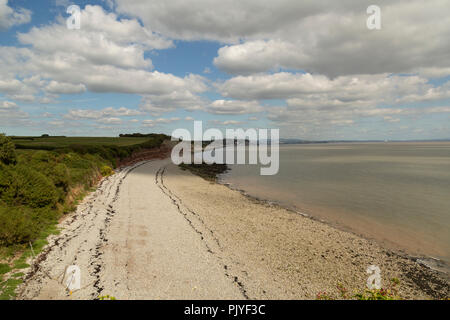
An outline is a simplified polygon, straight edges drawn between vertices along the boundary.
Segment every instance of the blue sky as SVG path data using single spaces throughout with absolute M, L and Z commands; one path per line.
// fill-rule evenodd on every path
M 312 139 L 425 139 L 450 138 L 450 45 L 446 36 L 450 30 L 450 6 L 426 5 L 421 1 L 379 1 L 382 25 L 380 30 L 368 30 L 366 24 L 366 1 L 349 1 L 342 5 L 329 1 L 252 1 L 180 0 L 87 1 L 49 0 L 43 1 L 0 0 L 0 131 L 13 135 L 41 135 L 116 136 L 120 133 L 141 132 L 163 132 L 169 134 L 176 128 L 191 129 L 193 120 L 203 120 L 204 127 L 231 128 L 279 128 L 281 137 Z M 71 31 L 66 27 L 67 7 L 73 4 L 80 6 L 81 29 Z

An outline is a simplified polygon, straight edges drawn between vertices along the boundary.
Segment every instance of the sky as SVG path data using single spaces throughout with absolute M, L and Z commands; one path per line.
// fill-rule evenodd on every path
M 232 129 L 241 128 L 280 129 L 280 137 L 316 140 L 371 140 L 450 139 L 450 2 L 446 0 L 369 0 L 312 0 L 308 1 L 292 0 L 108 0 L 86 1 L 52 0 L 29 1 L 19 0 L 0 0 L 0 132 L 13 135 L 115 136 L 121 133 L 140 133 L 160 132 L 169 134 L 176 128 L 193 129 L 193 120 L 202 120 L 204 128 Z M 67 28 L 67 7 L 77 4 L 80 8 L 80 29 Z M 380 29 L 372 29 L 367 27 L 368 7 L 375 4 L 380 8 Z

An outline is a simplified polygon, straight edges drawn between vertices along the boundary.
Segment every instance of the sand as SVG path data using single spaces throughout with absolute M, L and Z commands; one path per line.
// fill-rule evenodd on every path
M 18 299 L 93 299 L 106 295 L 121 299 L 315 299 L 318 292 L 325 291 L 337 297 L 338 291 L 336 287 L 339 282 L 350 291 L 364 289 L 367 278 L 366 270 L 369 265 L 379 265 L 383 283 L 394 277 L 400 279 L 399 294 L 404 299 L 424 299 L 448 297 L 450 285 L 439 274 L 408 257 L 385 249 L 373 242 L 277 206 L 254 200 L 223 185 L 212 183 L 179 168 L 166 159 L 146 161 L 132 165 L 103 180 L 96 191 L 85 198 L 76 211 L 59 224 L 62 231 L 59 235 L 49 237 L 49 244 L 33 262 L 23 285 L 18 289 Z M 61 283 L 66 267 L 74 264 L 80 267 L 82 288 L 70 295 Z

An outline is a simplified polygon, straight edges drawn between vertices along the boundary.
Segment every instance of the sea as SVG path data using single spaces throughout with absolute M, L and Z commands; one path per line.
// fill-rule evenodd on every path
M 383 142 L 378 143 L 351 143 L 281 144 L 279 151 L 279 172 L 275 175 L 260 175 L 260 165 L 231 165 L 228 172 L 220 176 L 220 181 L 253 197 L 274 202 L 303 214 L 378 242 L 386 247 L 406 253 L 435 268 L 448 272 L 450 263 L 450 142 Z

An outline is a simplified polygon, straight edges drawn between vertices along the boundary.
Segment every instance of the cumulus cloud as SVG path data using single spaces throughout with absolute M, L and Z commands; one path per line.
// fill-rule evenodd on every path
M 9 101 L 0 101 L 0 125 L 5 126 L 18 125 L 22 125 L 27 122 L 29 117 L 28 113 L 24 112 L 20 108 L 15 102 Z
M 323 75 L 281 72 L 273 74 L 261 74 L 246 76 L 238 76 L 216 84 L 217 89 L 226 97 L 235 99 L 258 100 L 272 99 L 285 101 L 286 106 L 272 107 L 265 107 L 269 120 L 279 127 L 290 128 L 293 132 L 298 129 L 297 135 L 305 135 L 314 131 L 319 136 L 326 130 L 337 127 L 346 127 L 357 126 L 359 119 L 370 119 L 375 122 L 379 120 L 388 123 L 395 124 L 407 118 L 416 119 L 436 113 L 448 113 L 448 109 L 445 105 L 437 107 L 431 106 L 450 98 L 450 81 L 434 86 L 426 78 L 416 75 L 397 75 L 387 74 L 340 76 L 333 79 Z M 424 104 L 430 105 L 425 108 Z
M 280 72 L 273 74 L 262 74 L 247 76 L 240 76 L 234 77 L 222 83 L 217 83 L 216 87 L 222 95 L 236 99 L 287 99 L 288 104 L 306 107 L 333 106 L 338 105 L 343 106 L 347 105 L 358 106 L 372 105 L 383 103 L 418 102 L 450 98 L 450 81 L 436 87 L 429 83 L 427 78 L 419 76 L 404 76 L 387 74 L 343 76 L 332 78 L 322 75 Z
M 153 127 L 157 125 L 164 124 L 169 124 L 181 120 L 181 118 L 177 117 L 174 117 L 170 118 L 163 118 L 153 119 L 149 119 L 142 121 L 142 125 L 146 127 Z
M 44 90 L 49 93 L 56 94 L 70 94 L 81 93 L 85 91 L 86 87 L 82 84 L 61 83 L 56 81 L 51 81 L 45 88 Z
M 255 113 L 261 112 L 265 109 L 256 101 L 250 101 L 228 100 L 217 100 L 214 101 L 206 107 L 205 111 L 215 114 L 231 115 Z
M 0 104 L 0 109 L 3 110 L 8 110 L 17 109 L 17 104 L 15 102 L 7 101 L 1 101 Z
M 156 119 L 146 120 L 139 119 L 127 120 L 126 124 L 139 123 L 149 127 L 171 123 L 179 118 L 159 118 L 162 114 L 178 110 L 201 111 L 219 115 L 229 115 L 231 119 L 217 121 L 219 125 L 239 124 L 231 116 L 248 114 L 251 121 L 267 116 L 276 126 L 288 126 L 299 135 L 337 128 L 351 128 L 368 119 L 390 125 L 404 126 L 405 117 L 416 118 L 427 115 L 448 114 L 448 100 L 450 96 L 450 81 L 443 79 L 430 82 L 430 78 L 450 76 L 450 8 L 445 0 L 420 1 L 378 0 L 382 16 L 382 30 L 372 31 L 366 28 L 366 8 L 373 3 L 368 0 L 321 1 L 267 0 L 191 0 L 116 1 L 107 0 L 112 12 L 107 12 L 99 6 L 86 6 L 81 13 L 81 30 L 67 30 L 64 17 L 58 17 L 55 23 L 34 27 L 18 36 L 19 45 L 15 47 L 0 46 L 0 93 L 9 101 L 53 103 L 59 95 L 89 92 L 105 93 L 110 92 L 137 94 L 143 96 L 138 110 L 125 108 L 106 108 L 101 110 L 73 109 L 63 116 L 66 121 L 87 119 L 98 128 L 123 124 L 123 117 L 150 114 Z M 213 62 L 216 67 L 233 75 L 225 80 L 217 80 L 212 86 L 203 76 L 191 74 L 180 76 L 155 71 L 148 52 L 174 47 L 173 40 L 216 40 L 222 44 Z M 0 0 L 0 30 L 14 14 L 25 14 L 23 10 L 10 8 L 6 0 Z M 211 77 L 210 61 L 201 66 L 205 77 Z M 10 109 L 19 115 L 20 107 L 10 105 Z M 16 16 L 16 24 L 27 19 Z M 6 105 L 0 109 L 6 115 Z M 190 122 L 196 115 L 184 119 Z
M 417 75 L 411 76 L 386 74 L 341 76 L 335 78 L 319 75 L 281 72 L 273 74 L 262 74 L 247 76 L 238 76 L 217 84 L 217 88 L 224 96 L 234 99 L 261 100 L 269 99 L 276 100 L 284 100 L 286 106 L 274 107 L 266 107 L 268 117 L 276 126 L 285 128 L 284 132 L 292 132 L 291 136 L 300 136 L 314 138 L 321 138 L 328 131 L 328 138 L 333 136 L 332 128 L 343 127 L 357 127 L 361 119 L 369 120 L 373 123 L 379 121 L 395 124 L 407 119 L 419 119 L 435 113 L 448 113 L 449 109 L 445 105 L 437 107 L 431 106 L 450 98 L 450 81 L 437 85 L 432 85 L 426 78 Z M 424 104 L 430 105 L 425 108 Z
M 212 40 L 224 42 L 235 42 L 240 39 L 254 36 L 271 34 L 275 30 L 282 29 L 297 20 L 319 11 L 321 6 L 311 1 L 299 1 L 281 0 L 277 1 L 265 0 L 230 0 L 226 1 L 214 0 L 192 0 L 188 2 L 181 0 L 157 0 L 153 1 L 139 0 L 134 1 L 116 0 L 117 11 L 138 17 L 147 25 L 156 31 L 174 38 L 186 40 Z M 340 7 L 332 1 L 325 1 L 324 6 L 329 5 L 334 8 Z
M 372 1 L 364 0 L 326 1 L 254 0 L 231 0 L 227 1 L 215 0 L 193 0 L 188 2 L 181 0 L 130 1 L 116 0 L 118 11 L 138 17 L 149 27 L 172 38 L 187 40 L 213 40 L 231 44 L 220 49 L 215 62 L 216 66 L 230 73 L 245 74 L 268 71 L 279 68 L 299 69 L 331 76 L 366 73 L 371 74 L 390 72 L 419 72 L 423 74 L 444 76 L 450 74 L 450 44 L 447 40 L 450 35 L 450 7 L 447 0 L 412 1 L 386 0 L 376 1 L 382 12 L 382 29 L 376 31 L 368 30 L 366 26 L 367 15 L 366 10 Z
M 0 0 L 0 31 L 3 31 L 13 26 L 27 23 L 31 21 L 31 11 L 23 8 L 14 9 L 8 6 L 8 0 Z
M 142 112 L 138 110 L 130 109 L 124 107 L 118 108 L 107 107 L 101 110 L 83 109 L 71 109 L 68 113 L 64 115 L 64 118 L 69 119 L 75 120 L 86 119 L 97 119 L 115 117 L 131 116 L 142 115 Z
M 141 110 L 157 115 L 167 112 L 171 112 L 178 109 L 182 109 L 190 111 L 199 110 L 203 109 L 205 104 L 207 103 L 207 100 L 196 94 L 191 90 L 175 90 L 171 92 L 166 94 L 152 95 L 144 95 L 140 105 Z M 199 86 L 196 91 L 201 91 L 206 90 L 206 86 L 203 87 Z
M 111 125 L 118 125 L 122 124 L 122 119 L 114 117 L 110 117 L 108 118 L 99 119 L 95 122 L 99 123 Z
M 434 114 L 450 114 L 450 106 L 406 108 L 407 107 L 395 108 L 363 108 L 347 107 L 343 108 L 337 107 L 322 109 L 324 108 L 316 108 L 300 109 L 288 107 L 277 107 L 268 110 L 268 119 L 272 121 L 275 125 L 284 129 L 285 134 L 291 133 L 291 136 L 301 136 L 311 138 L 324 138 L 324 134 L 328 134 L 331 138 L 336 132 L 336 128 L 343 127 L 348 128 L 353 126 L 360 129 L 365 128 L 357 125 L 361 122 L 370 119 L 371 123 L 382 122 L 394 125 L 399 128 L 398 123 L 402 122 L 409 123 L 418 119 Z
M 232 125 L 240 125 L 245 123 L 244 121 L 232 120 L 211 120 L 209 122 L 215 125 L 229 126 Z
M 172 42 L 154 33 L 139 24 L 137 20 L 119 19 L 116 14 L 105 12 L 100 6 L 88 6 L 81 13 L 82 26 L 81 30 L 68 30 L 62 17 L 57 23 L 41 27 L 34 27 L 28 32 L 18 34 L 18 41 L 29 48 L 0 47 L 0 67 L 2 71 L 0 78 L 0 92 L 12 95 L 36 95 L 40 89 L 52 94 L 77 93 L 87 90 L 94 92 L 114 92 L 157 95 L 168 95 L 175 91 L 191 92 L 196 93 L 205 90 L 204 80 L 201 76 L 188 75 L 183 78 L 152 70 L 152 61 L 144 56 L 145 51 L 172 47 Z M 38 76 L 42 81 L 38 84 L 26 83 L 26 79 Z
M 253 41 L 248 41 L 238 45 L 226 46 L 219 49 L 218 55 L 214 60 L 214 64 L 219 68 L 231 74 L 249 74 L 278 69 L 282 67 L 286 68 L 301 69 L 308 69 L 308 56 L 297 48 L 295 44 L 279 40 L 257 40 Z
M 120 19 L 113 13 L 107 13 L 99 6 L 87 5 L 80 15 L 82 26 L 80 30 L 68 30 L 64 19 L 60 18 L 58 23 L 43 27 L 33 27 L 29 32 L 19 34 L 19 41 L 25 44 L 31 44 L 36 50 L 50 54 L 58 52 L 70 52 L 83 59 L 80 63 L 87 63 L 111 65 L 121 67 L 140 68 L 151 67 L 151 61 L 143 57 L 144 50 L 159 49 L 164 49 L 172 46 L 172 42 L 153 33 L 148 29 L 141 26 L 136 20 Z

